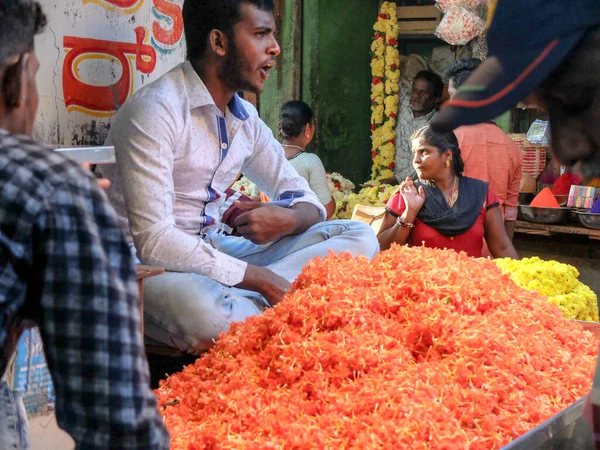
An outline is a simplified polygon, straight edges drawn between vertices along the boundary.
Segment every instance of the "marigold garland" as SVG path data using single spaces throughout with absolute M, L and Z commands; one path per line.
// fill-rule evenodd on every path
M 378 186 L 371 186 L 365 187 L 358 192 L 360 193 L 352 193 L 340 199 L 336 205 L 336 213 L 335 217 L 338 219 L 350 219 L 356 205 L 379 206 L 385 206 L 387 202 L 396 191 L 398 188 L 397 186 L 383 185 Z
M 371 47 L 373 55 L 371 63 L 372 74 L 371 95 L 372 106 L 371 104 L 372 155 L 373 163 L 371 175 L 372 180 L 390 177 L 394 174 L 395 162 L 395 128 L 398 109 L 398 98 L 400 74 L 399 64 L 400 56 L 397 48 L 398 26 L 396 3 L 387 1 L 382 4 L 377 22 L 374 26 L 375 33 Z
M 328 185 L 334 199 L 338 201 L 345 196 L 351 194 L 355 187 L 354 183 L 340 174 L 336 172 L 327 172 L 326 174 Z
M 507 258 L 494 260 L 504 273 L 509 273 L 512 280 L 523 288 L 535 291 L 548 297 L 548 301 L 557 305 L 561 310 L 566 318 L 571 319 L 598 322 L 599 318 L 597 296 L 590 288 L 578 280 L 579 271 L 573 266 L 555 261 L 544 261 L 537 257 L 533 257 L 520 260 L 514 260 Z
M 162 382 L 157 392 L 159 408 L 172 437 L 171 449 L 274 449 L 278 448 L 485 449 L 500 448 L 562 410 L 589 391 L 596 357 L 597 341 L 577 323 L 568 321 L 539 294 L 519 287 L 490 260 L 476 259 L 452 251 L 394 246 L 371 261 L 344 254 L 310 262 L 280 305 L 233 327 L 220 338 L 215 348 L 179 373 Z

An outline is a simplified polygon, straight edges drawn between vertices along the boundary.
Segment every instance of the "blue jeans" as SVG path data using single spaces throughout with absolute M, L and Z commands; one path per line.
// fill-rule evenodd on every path
M 30 448 L 29 435 L 29 429 L 25 407 L 23 403 L 21 394 L 10 389 L 8 384 L 4 381 L 0 381 L 0 450 L 27 450 Z
M 175 347 L 191 353 L 210 348 L 219 334 L 229 329 L 231 323 L 241 321 L 251 316 L 261 314 L 268 304 L 260 294 L 223 285 L 207 277 L 194 273 L 167 273 L 144 280 L 144 316 L 147 341 Z M 298 276 L 305 265 L 316 257 L 325 257 L 331 252 L 349 252 L 355 256 L 360 255 L 373 259 L 379 248 L 377 239 L 371 227 L 364 223 L 356 221 L 339 220 L 316 224 L 300 235 L 288 236 L 267 245 L 256 245 L 246 239 L 211 232 L 204 238 L 206 242 L 222 252 L 251 264 L 266 267 L 291 282 Z

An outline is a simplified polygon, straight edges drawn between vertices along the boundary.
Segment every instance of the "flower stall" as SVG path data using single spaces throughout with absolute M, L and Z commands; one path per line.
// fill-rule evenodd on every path
M 590 391 L 599 341 L 577 323 L 565 319 L 558 308 L 538 293 L 518 286 L 492 261 L 443 250 L 394 246 L 371 261 L 342 254 L 311 262 L 295 282 L 292 290 L 280 305 L 231 328 L 221 336 L 215 347 L 195 362 L 162 382 L 157 392 L 159 408 L 172 437 L 172 449 L 345 448 L 452 449 L 537 448 L 528 440 L 531 430 L 573 405 L 581 416 L 582 403 L 577 401 Z M 548 433 L 543 431 L 536 436 L 539 444 Z M 521 439 L 521 447 L 510 447 Z

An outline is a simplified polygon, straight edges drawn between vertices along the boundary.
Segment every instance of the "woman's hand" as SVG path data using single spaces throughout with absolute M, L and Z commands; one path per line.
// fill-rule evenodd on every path
M 400 186 L 399 190 L 403 198 L 406 209 L 406 214 L 412 216 L 413 221 L 424 203 L 426 199 L 424 190 L 422 186 L 416 187 L 410 177 L 407 177 L 405 181 Z

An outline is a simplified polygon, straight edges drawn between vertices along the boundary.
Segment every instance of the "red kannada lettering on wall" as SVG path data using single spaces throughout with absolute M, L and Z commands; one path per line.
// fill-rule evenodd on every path
M 139 0 L 104 0 L 108 3 L 116 6 L 120 8 L 129 8 L 135 5 Z
M 84 5 L 88 3 L 94 3 L 105 9 L 111 11 L 115 11 L 124 14 L 132 14 L 138 11 L 143 4 L 145 0 L 83 0 Z
M 184 29 L 182 15 L 182 11 L 181 7 L 167 0 L 153 0 L 154 9 L 160 14 L 170 19 L 172 25 L 170 29 L 163 28 L 160 22 L 155 20 L 152 25 L 153 40 L 158 50 L 162 53 L 169 53 L 168 49 L 158 44 L 161 44 L 168 46 L 173 46 L 179 42 L 182 38 Z
M 153 0 L 154 6 L 158 12 L 168 17 L 172 20 L 173 25 L 170 30 L 163 29 L 158 21 L 154 21 L 152 25 L 153 36 L 154 36 L 156 40 L 164 44 L 173 45 L 179 42 L 183 34 L 183 25 L 182 12 L 181 8 L 177 5 L 165 0 Z
M 156 51 L 152 46 L 144 43 L 146 32 L 145 27 L 138 27 L 134 29 L 136 36 L 136 43 L 118 42 L 69 36 L 63 36 L 63 48 L 68 49 L 63 66 L 63 93 L 67 110 L 81 110 L 91 115 L 100 116 L 107 116 L 113 114 L 127 99 L 133 92 L 133 69 L 130 65 L 128 55 L 135 55 L 136 69 L 140 72 L 146 74 L 152 73 L 156 66 Z M 97 86 L 86 83 L 78 77 L 78 63 L 85 59 L 114 59 L 120 63 L 122 70 L 121 76 L 114 84 L 107 86 Z M 124 3 L 129 0 L 112 0 L 115 2 L 120 1 Z

